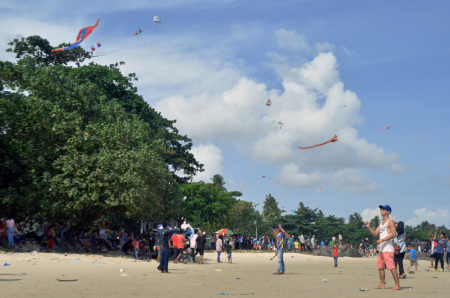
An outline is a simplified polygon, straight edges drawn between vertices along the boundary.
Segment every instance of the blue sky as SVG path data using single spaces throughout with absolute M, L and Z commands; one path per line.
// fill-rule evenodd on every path
M 217 0 L 167 1 L 7 1 L 0 3 L 0 60 L 13 59 L 5 50 L 8 41 L 18 36 L 39 35 L 49 40 L 54 47 L 63 42 L 74 42 L 80 28 L 94 24 L 97 18 L 101 19 L 98 27 L 81 46 L 86 49 L 100 40 L 105 55 L 94 60 L 101 65 L 124 60 L 123 73 L 135 72 L 139 78 L 138 91 L 147 101 L 167 118 L 176 120 L 180 132 L 191 137 L 194 143 L 193 153 L 207 169 L 195 179 L 207 181 L 217 172 L 225 177 L 227 189 L 243 191 L 245 200 L 262 203 L 270 192 L 285 210 L 296 209 L 300 201 L 313 208 L 320 208 L 325 213 L 347 218 L 350 213 L 359 212 L 366 220 L 378 214 L 377 205 L 391 204 L 394 218 L 413 225 L 425 220 L 438 225 L 449 225 L 450 158 L 448 85 L 450 64 L 449 17 L 450 3 L 446 1 L 360 1 L 356 0 L 252 1 Z M 323 142 L 337 134 L 340 141 L 309 150 L 301 150 L 296 148 Z M 277 131 L 273 129 L 272 120 L 283 121 L 284 127 Z M 152 21 L 156 14 L 162 21 L 159 25 Z M 130 36 L 140 28 L 144 32 L 136 37 Z M 270 108 L 264 104 L 269 96 L 273 102 Z M 391 124 L 389 131 L 378 129 Z

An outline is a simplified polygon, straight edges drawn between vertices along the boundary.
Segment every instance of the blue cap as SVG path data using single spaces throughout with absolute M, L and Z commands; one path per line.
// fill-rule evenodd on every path
M 388 205 L 379 205 L 379 208 L 381 209 L 388 210 L 386 211 L 392 212 L 391 209 L 392 208 Z

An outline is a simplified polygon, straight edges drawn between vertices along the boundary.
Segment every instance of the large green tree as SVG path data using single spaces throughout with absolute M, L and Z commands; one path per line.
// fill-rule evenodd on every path
M 189 151 L 192 145 L 189 138 L 179 135 L 172 121 L 165 119 L 145 102 L 131 82 L 136 79 L 134 73 L 124 77 L 116 64 L 109 67 L 91 64 L 74 68 L 57 64 L 48 57 L 47 41 L 37 38 L 14 41 L 10 50 L 17 54 L 18 63 L 0 62 L 0 202 L 4 211 L 14 213 L 17 219 L 32 216 L 54 220 L 64 220 L 71 217 L 74 231 L 109 213 L 147 220 L 181 217 L 182 211 L 180 205 L 182 197 L 179 191 L 179 183 L 186 183 L 185 175 L 191 175 L 202 168 Z M 68 55 L 64 61 L 82 62 Z M 182 177 L 177 172 L 184 172 Z
M 225 192 L 222 187 L 214 183 L 195 182 L 197 183 L 183 184 L 180 191 L 184 197 L 182 204 L 182 208 L 184 211 L 184 218 L 193 225 L 208 230 L 215 230 L 226 227 L 226 225 L 230 223 L 230 217 L 236 208 L 240 208 L 241 205 L 237 199 L 237 197 L 243 195 L 239 192 Z

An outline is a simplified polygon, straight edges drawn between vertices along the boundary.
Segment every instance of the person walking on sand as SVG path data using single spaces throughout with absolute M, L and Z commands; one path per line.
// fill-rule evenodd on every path
M 400 278 L 405 279 L 406 277 L 404 270 L 403 261 L 407 248 L 405 241 L 406 233 L 404 230 L 404 222 L 400 221 L 396 223 L 396 236 L 394 239 L 394 243 L 400 246 L 400 252 L 398 255 L 394 255 L 394 259 L 396 268 L 399 267 L 399 274 Z
M 389 271 L 390 270 L 395 281 L 395 285 L 392 290 L 401 290 L 398 273 L 395 267 L 394 260 L 394 251 L 393 240 L 396 236 L 396 230 L 394 222 L 389 216 L 392 210 L 389 205 L 379 205 L 381 215 L 383 220 L 375 231 L 370 226 L 369 220 L 365 222 L 365 226 L 369 229 L 370 233 L 375 237 L 379 234 L 380 238 L 376 243 L 380 245 L 380 251 L 379 249 L 377 268 L 379 269 L 380 283 L 375 289 L 385 289 L 385 265 Z
M 416 254 L 416 247 L 414 244 L 412 249 L 410 249 L 410 265 L 407 270 L 408 271 L 413 266 L 415 266 L 415 271 L 418 272 L 418 258 Z
M 230 240 L 228 240 L 226 244 L 224 246 L 226 250 L 227 254 L 228 263 L 231 264 L 232 262 L 232 246 L 230 244 Z
M 441 270 L 439 271 L 443 272 L 444 270 L 444 256 L 445 250 L 447 246 L 447 241 L 445 238 L 445 233 L 441 233 L 440 235 L 440 239 L 436 241 L 438 243 L 437 244 L 434 256 L 435 262 L 434 272 L 435 271 L 437 271 L 437 268 L 440 261 L 441 263 Z
M 216 243 L 217 260 L 217 263 L 221 263 L 220 259 L 220 255 L 222 250 L 223 242 L 223 235 L 220 235 L 217 240 Z
M 204 251 L 206 248 L 206 237 L 200 232 L 199 231 L 196 240 L 195 248 L 197 252 L 200 256 L 198 262 L 198 264 L 204 264 L 203 261 Z

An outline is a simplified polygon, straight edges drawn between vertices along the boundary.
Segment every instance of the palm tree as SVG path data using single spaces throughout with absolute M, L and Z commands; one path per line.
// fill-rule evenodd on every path
M 221 188 L 222 191 L 227 192 L 227 189 L 223 187 L 225 185 L 225 181 L 223 177 L 219 174 L 215 174 L 211 179 L 214 185 Z

